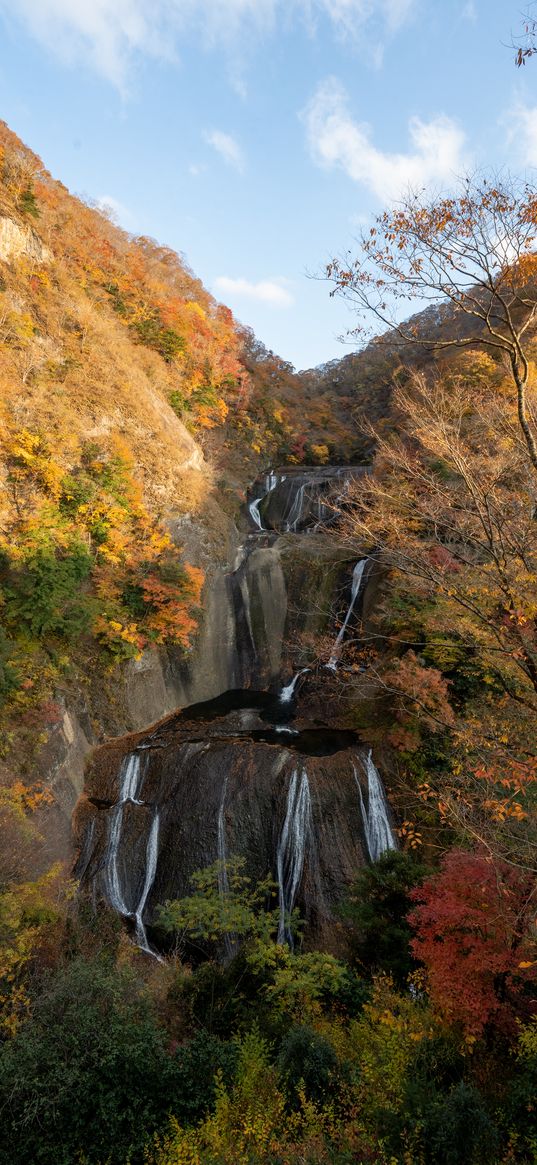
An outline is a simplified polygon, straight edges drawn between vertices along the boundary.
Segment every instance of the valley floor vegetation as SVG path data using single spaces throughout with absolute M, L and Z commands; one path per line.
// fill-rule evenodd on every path
M 307 948 L 299 918 L 293 918 L 295 949 L 276 943 L 278 912 L 271 882 L 252 886 L 238 859 L 227 862 L 228 890 L 220 893 L 218 864 L 195 876 L 192 897 L 163 906 L 152 936 L 168 952 L 163 963 L 139 954 L 113 914 L 94 915 L 74 898 L 58 870 L 34 885 L 20 885 L 0 897 L 3 1044 L 0 1048 L 1 1161 L 11 1165 L 239 1165 L 468 1165 L 533 1162 L 537 1159 L 537 1033 L 527 877 L 482 855 L 452 848 L 434 872 L 414 855 L 392 850 L 357 876 L 338 923 L 348 945 L 345 959 Z

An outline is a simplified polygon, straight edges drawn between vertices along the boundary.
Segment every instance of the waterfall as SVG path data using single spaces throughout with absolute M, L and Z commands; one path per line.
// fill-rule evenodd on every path
M 354 567 L 352 579 L 351 598 L 349 606 L 343 623 L 336 638 L 328 664 L 326 666 L 331 670 L 335 672 L 337 668 L 337 663 L 340 646 L 342 642 L 358 596 L 361 588 L 364 570 L 368 560 L 364 558 L 358 561 Z
M 285 528 L 286 532 L 296 532 L 296 527 L 302 515 L 304 496 L 306 485 L 304 482 L 299 488 L 295 495 L 288 515 L 285 522 Z
M 375 862 L 385 851 L 398 848 L 390 825 L 388 813 L 388 806 L 382 782 L 372 757 L 372 750 L 369 750 L 365 763 L 368 782 L 368 808 L 366 813 L 360 781 L 355 767 L 353 766 L 354 776 L 358 789 L 364 829 L 370 860 Z
M 259 505 L 263 498 L 261 497 L 249 503 L 248 509 L 250 515 L 258 530 L 263 531 L 264 529 L 259 509 Z
M 290 703 L 293 697 L 296 685 L 301 675 L 308 673 L 312 669 L 308 668 L 304 668 L 297 672 L 291 681 L 287 686 L 283 687 L 279 695 L 279 702 L 283 704 Z
M 217 831 L 217 848 L 218 858 L 220 865 L 218 876 L 218 886 L 221 900 L 225 894 L 229 892 L 229 882 L 226 863 L 227 859 L 224 814 L 228 775 L 226 774 L 224 778 L 218 816 Z
M 285 481 L 285 475 L 277 475 L 271 469 L 265 478 L 264 493 L 258 498 L 249 503 L 248 508 L 249 513 L 256 527 L 260 531 L 265 531 L 265 527 L 262 520 L 259 507 L 261 503 L 281 482 Z
M 217 830 L 217 851 L 219 864 L 218 875 L 218 889 L 221 903 L 229 892 L 229 879 L 227 869 L 227 852 L 224 815 L 228 776 L 226 772 L 224 777 L 218 815 Z M 224 938 L 224 947 L 227 959 L 232 959 L 235 949 L 235 944 L 231 935 L 226 934 Z
M 286 816 L 277 847 L 277 875 L 279 895 L 279 921 L 277 939 L 278 943 L 288 942 L 288 946 L 293 947 L 293 939 L 288 920 L 293 908 L 302 877 L 306 850 L 312 834 L 312 822 L 311 799 L 307 772 L 303 768 L 300 777 L 296 768 L 291 775 L 287 798 Z
M 126 803 L 142 804 L 136 798 L 140 776 L 140 755 L 133 753 L 124 758 L 120 771 L 120 789 L 118 802 L 112 811 L 106 857 L 106 884 L 108 900 L 113 909 L 123 915 L 128 915 L 130 912 L 125 902 L 121 885 L 117 861 L 122 828 L 124 808 Z
M 159 822 L 159 813 L 156 808 L 148 837 L 146 852 L 146 866 L 144 883 L 141 896 L 135 914 L 135 933 L 138 946 L 147 953 L 157 957 L 148 944 L 143 918 L 144 909 L 155 878 L 158 858 Z
M 148 944 L 143 918 L 144 909 L 155 878 L 158 856 L 159 812 L 155 810 L 147 842 L 144 881 L 140 899 L 134 912 L 127 906 L 118 868 L 118 857 L 122 831 L 124 808 L 128 802 L 139 806 L 145 803 L 136 796 L 139 787 L 141 761 L 139 753 L 133 753 L 124 758 L 120 771 L 120 786 L 119 799 L 112 812 L 105 862 L 105 881 L 108 900 L 112 908 L 121 915 L 131 917 L 134 913 L 136 942 L 142 950 L 158 958 Z

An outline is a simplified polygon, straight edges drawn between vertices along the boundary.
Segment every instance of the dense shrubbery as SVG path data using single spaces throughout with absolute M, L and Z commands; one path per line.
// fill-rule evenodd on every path
M 355 951 L 372 939 L 370 908 L 378 901 L 391 939 L 380 955 L 397 971 L 399 986 L 372 960 L 362 962 L 361 979 L 344 960 L 318 952 L 292 951 L 273 943 L 277 912 L 263 913 L 266 886 L 256 892 L 236 868 L 223 902 L 218 892 L 216 867 L 200 875 L 195 894 L 162 914 L 168 926 L 178 927 L 185 953 L 190 941 L 221 943 L 232 927 L 242 929 L 242 945 L 223 964 L 199 949 L 194 968 L 171 957 L 162 965 L 145 961 L 117 928 L 88 933 L 85 917 L 60 904 L 57 885 L 0 897 L 3 960 L 6 967 L 2 1012 L 13 1017 L 5 1026 L 0 1058 L 0 1104 L 3 1126 L 0 1162 L 69 1165 L 78 1160 L 93 1165 L 299 1165 L 526 1165 L 534 1157 L 537 1132 L 532 1116 L 537 1073 L 535 1020 L 501 1033 L 492 1022 L 482 1036 L 469 1040 L 455 1017 L 452 1023 L 429 996 L 422 968 L 405 980 L 403 968 L 409 965 L 409 927 L 396 920 L 394 870 L 402 875 L 404 903 L 425 891 L 410 889 L 423 872 L 413 858 L 389 854 L 362 875 L 351 896 L 351 917 L 361 885 L 363 933 L 350 932 Z M 440 902 L 442 873 L 426 883 L 428 903 L 437 882 Z M 481 893 L 479 881 L 472 888 L 477 902 Z

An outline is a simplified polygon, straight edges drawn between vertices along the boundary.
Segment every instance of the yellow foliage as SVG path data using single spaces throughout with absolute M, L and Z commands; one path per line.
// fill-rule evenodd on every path
M 396 992 L 389 978 L 382 977 L 376 980 L 371 1000 L 364 1007 L 362 1016 L 349 1024 L 349 1039 L 355 1056 L 360 1061 L 360 1081 L 358 1088 L 361 1100 L 365 1105 L 369 1103 L 395 1111 L 402 1102 L 409 1069 L 415 1056 L 416 1045 L 435 1034 L 431 1014 L 424 1002 L 419 1008 L 410 996 L 404 996 Z
M 329 450 L 327 445 L 323 444 L 311 444 L 311 452 L 315 461 L 320 464 L 326 464 L 329 459 Z
M 288 1112 L 283 1094 L 279 1087 L 276 1072 L 270 1063 L 267 1044 L 253 1031 L 240 1042 L 236 1082 L 229 1091 L 217 1076 L 217 1094 L 214 1112 L 205 1119 L 198 1128 L 186 1130 L 172 1117 L 167 1136 L 156 1139 L 155 1148 L 145 1155 L 146 1165 L 226 1165 L 259 1165 L 275 1157 L 284 1164 L 305 1160 L 303 1156 L 305 1144 L 316 1144 L 322 1154 L 317 1160 L 328 1163 L 329 1158 L 322 1149 L 324 1140 L 336 1134 L 336 1123 L 333 1110 L 329 1105 L 322 1109 L 300 1092 L 300 1106 L 296 1112 Z
M 6 1036 L 13 1037 L 30 1009 L 30 1000 L 27 987 L 27 977 L 29 968 L 37 950 L 41 934 L 49 931 L 54 922 L 60 918 L 63 905 L 73 893 L 73 883 L 64 883 L 62 866 L 57 864 L 38 880 L 15 886 L 0 895 L 0 1030 Z

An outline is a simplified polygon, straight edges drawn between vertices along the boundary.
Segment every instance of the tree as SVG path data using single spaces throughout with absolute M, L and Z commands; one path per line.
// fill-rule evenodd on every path
M 515 60 L 517 67 L 525 66 L 527 60 L 533 56 L 537 51 L 537 19 L 531 15 L 532 4 L 526 13 L 526 17 L 521 36 L 513 45 L 516 51 Z
M 397 986 L 404 989 L 409 975 L 416 965 L 409 948 L 412 933 L 406 917 L 411 905 L 410 892 L 425 876 L 425 868 L 410 856 L 400 851 L 390 850 L 374 863 L 360 871 L 352 887 L 345 908 L 345 916 L 351 921 L 356 932 L 352 940 L 352 950 L 359 963 L 369 972 L 383 972 L 392 976 Z
M 414 955 L 425 964 L 431 1000 L 449 1024 L 459 1024 L 467 1039 L 474 1042 L 490 1024 L 510 1035 L 516 1030 L 516 1018 L 535 1009 L 536 953 L 534 919 L 536 890 L 534 878 L 504 863 L 492 861 L 486 854 L 453 849 L 443 858 L 440 871 L 410 893 L 417 904 L 408 917 L 416 935 L 411 944 Z
M 141 1162 L 144 1143 L 165 1120 L 173 1101 L 173 1090 L 180 1082 L 180 1070 L 166 1050 L 164 1032 L 158 1027 L 150 1001 L 130 971 L 115 971 L 110 965 L 96 960 L 77 960 L 50 980 L 34 1004 L 33 1014 L 0 1053 L 0 1106 L 3 1130 L 0 1158 L 2 1165 L 20 1165 L 31 1160 L 42 1165 L 70 1165 L 80 1158 L 89 1163 L 107 1161 L 121 1165 L 126 1159 Z
M 519 423 L 532 465 L 537 470 L 536 430 L 528 411 L 527 392 L 530 370 L 525 343 L 537 318 L 537 257 L 535 250 L 537 226 L 537 191 L 527 183 L 466 179 L 456 194 L 426 202 L 420 193 L 410 193 L 400 204 L 378 216 L 368 235 L 362 234 L 359 254 L 330 261 L 326 274 L 334 284 L 333 294 L 340 294 L 357 305 L 359 311 L 371 315 L 376 323 L 395 330 L 400 339 L 435 351 L 479 346 L 506 359 L 516 391 Z M 437 322 L 446 320 L 446 313 L 427 315 L 423 321 L 397 322 L 401 303 L 418 300 L 451 305 L 449 337 L 439 331 Z
M 358 258 L 330 264 L 335 293 L 350 297 L 365 314 L 391 328 L 390 340 L 408 360 L 420 351 L 430 364 L 399 374 L 393 395 L 390 431 L 376 429 L 375 473 L 356 484 L 349 536 L 363 553 L 364 543 L 392 573 L 383 629 L 403 659 L 388 662 L 380 683 L 398 698 L 394 705 L 399 748 L 408 750 L 418 722 L 450 738 L 452 753 L 449 772 L 421 787 L 426 799 L 436 794 L 441 815 L 504 855 L 515 852 L 519 861 L 535 865 L 535 838 L 531 836 L 531 792 L 537 776 L 537 754 L 533 745 L 537 695 L 537 611 L 534 582 L 537 577 L 535 375 L 533 330 L 537 321 L 536 195 L 530 186 L 467 182 L 456 196 L 426 203 L 411 194 L 397 210 L 384 212 L 363 242 Z M 442 303 L 405 323 L 397 322 L 400 306 L 415 296 Z M 499 825 L 492 840 L 488 823 Z
M 221 860 L 192 875 L 193 894 L 180 900 L 169 901 L 159 908 L 158 922 L 165 932 L 175 935 L 179 949 L 187 940 L 197 945 L 204 954 L 217 953 L 224 947 L 229 951 L 237 942 L 263 945 L 271 942 L 277 931 L 279 914 L 276 908 L 266 910 L 267 902 L 275 896 L 275 886 L 269 876 L 253 886 L 251 879 L 243 874 L 244 859 L 231 857 L 224 864 Z
M 364 548 L 380 558 L 389 575 L 371 633 L 374 640 L 381 633 L 390 647 L 367 672 L 370 680 L 376 671 L 380 695 L 390 692 L 391 742 L 406 756 L 427 736 L 429 750 L 435 741 L 446 758 L 440 769 L 425 770 L 418 792 L 429 802 L 435 795 L 442 817 L 503 854 L 535 866 L 532 796 L 537 776 L 534 724 L 537 711 L 537 656 L 535 582 L 537 575 L 537 526 L 532 516 L 535 499 L 534 471 L 518 436 L 518 421 L 502 371 L 484 354 L 469 355 L 443 368 L 440 375 L 414 374 L 394 391 L 391 434 L 377 436 L 376 471 L 356 484 L 347 529 L 349 544 L 363 556 Z

